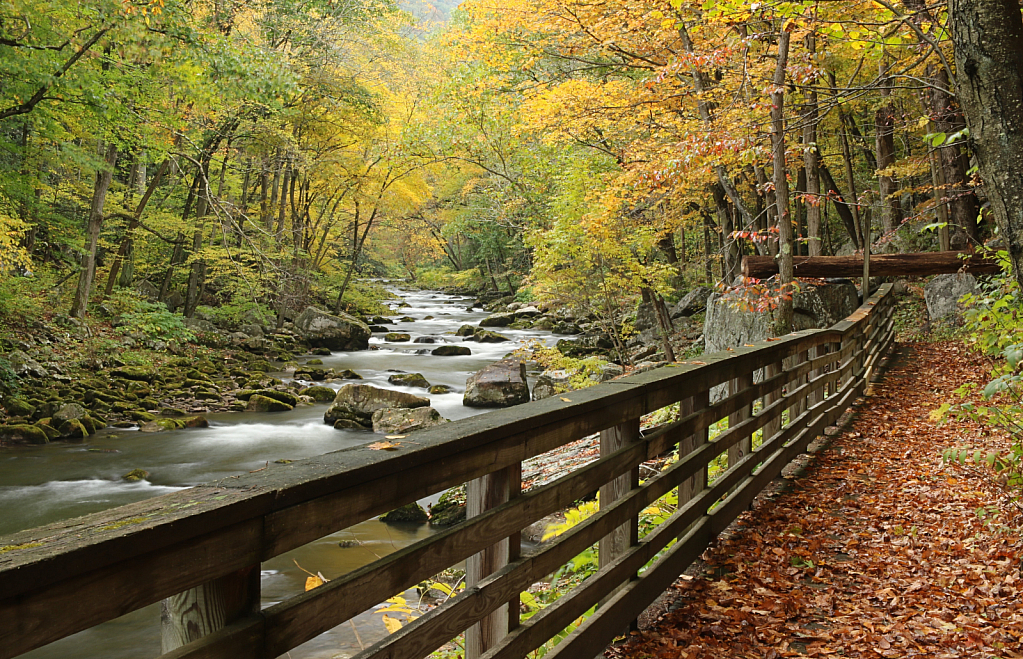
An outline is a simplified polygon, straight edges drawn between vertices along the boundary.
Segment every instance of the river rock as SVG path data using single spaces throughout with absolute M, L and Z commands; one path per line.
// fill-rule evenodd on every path
M 12 416 L 16 416 L 29 418 L 36 412 L 36 407 L 23 399 L 15 397 L 11 397 L 3 400 L 3 408 Z
M 531 319 L 541 315 L 541 311 L 535 306 L 524 306 L 514 310 L 514 314 L 517 320 L 524 318 Z
M 394 510 L 380 517 L 380 521 L 387 523 L 426 523 L 429 517 L 426 511 L 416 502 L 411 503 Z
M 420 388 L 428 389 L 431 385 L 421 373 L 403 373 L 389 376 L 388 382 L 395 385 Z
M 52 414 L 54 424 L 58 426 L 65 421 L 73 419 L 81 419 L 87 416 L 87 413 L 83 406 L 78 403 L 65 403 L 59 407 L 57 411 Z
M 148 479 L 151 474 L 147 471 L 142 469 L 136 468 L 122 476 L 123 481 L 136 482 Z
M 956 274 L 944 274 L 935 276 L 924 286 L 924 296 L 930 320 L 936 321 L 948 318 L 954 322 L 958 321 L 962 308 L 958 300 L 965 294 L 977 292 L 977 279 L 969 273 L 958 273 Z
M 462 337 L 472 336 L 480 329 L 472 325 L 464 324 L 456 331 L 456 335 Z
M 7 444 L 45 444 L 49 443 L 49 437 L 45 430 L 39 426 L 27 424 L 14 424 L 16 425 L 0 426 L 0 445 Z
M 19 376 L 44 377 L 48 377 L 49 373 L 44 367 L 21 350 L 15 350 L 5 356 L 15 374 Z
M 525 363 L 514 359 L 504 359 L 491 364 L 472 375 L 466 382 L 466 390 L 463 397 L 463 405 L 474 407 L 505 407 L 527 402 L 531 399 L 527 382 Z
M 381 325 L 369 325 L 369 330 L 370 328 L 371 333 L 378 333 L 382 332 L 385 333 L 390 331 L 389 327 Z
M 336 377 L 342 379 L 362 380 L 363 378 L 360 374 L 350 369 L 344 369 L 336 373 Z
M 435 337 L 427 336 L 422 336 L 417 338 L 412 342 L 419 344 L 434 344 L 438 341 Z
M 141 424 L 138 431 L 145 433 L 152 433 L 176 430 L 182 427 L 178 424 L 177 419 L 167 418 L 158 418 Z
M 546 370 L 538 376 L 534 385 L 532 395 L 532 400 L 539 400 L 570 391 L 572 389 L 570 381 L 575 372 L 574 370 L 560 369 L 553 369 L 551 370 Z
M 410 408 L 426 407 L 430 405 L 429 399 L 404 392 L 382 389 L 370 385 L 356 384 L 347 384 L 338 391 L 333 403 L 324 415 L 324 422 L 332 425 L 339 419 L 345 419 L 357 422 L 364 427 L 372 427 L 372 414 L 378 410 L 390 408 Z
M 445 394 L 453 392 L 454 390 L 451 386 L 442 384 L 434 385 L 429 387 L 428 392 L 431 394 Z
M 670 314 L 672 319 L 683 317 L 688 317 L 705 310 L 707 306 L 707 301 L 714 292 L 714 289 L 708 286 L 699 286 L 682 297 L 672 310 Z
M 473 341 L 481 343 L 495 343 L 506 342 L 510 340 L 509 338 L 494 331 L 484 329 L 480 329 L 474 334 L 464 339 L 467 341 Z
M 396 433 L 403 434 L 438 425 L 448 420 L 441 417 L 437 410 L 431 407 L 419 407 L 414 409 L 392 408 L 386 408 L 375 411 L 371 417 L 373 430 L 377 433 L 391 434 Z
M 212 322 L 198 318 L 192 317 L 194 318 L 184 318 L 183 321 L 185 327 L 193 332 L 204 334 L 218 334 L 218 329 Z
M 388 332 L 384 337 L 385 341 L 392 342 L 408 342 L 411 338 L 410 334 L 406 333 Z
M 307 396 L 318 402 L 333 402 L 337 392 L 332 388 L 325 386 L 311 386 L 300 390 L 298 395 Z
M 512 324 L 515 320 L 516 316 L 514 312 L 504 312 L 500 313 L 494 313 L 478 322 L 480 327 L 506 327 Z
M 246 407 L 246 411 L 253 412 L 270 412 L 289 411 L 293 409 L 294 405 L 283 402 L 275 398 L 259 394 L 253 394 L 249 399 Z
M 73 419 L 66 420 L 59 424 L 58 429 L 61 437 L 67 439 L 82 439 L 90 435 L 82 419 Z
M 459 356 L 472 355 L 471 350 L 467 347 L 459 345 L 443 345 L 431 351 L 430 354 L 434 356 Z
M 156 374 L 154 370 L 142 367 L 130 367 L 127 366 L 113 369 L 109 372 L 110 376 L 122 378 L 126 380 L 137 381 L 148 383 L 152 383 Z
M 332 315 L 314 307 L 307 307 L 294 321 L 294 327 L 310 346 L 327 348 L 331 350 L 355 350 L 368 348 L 368 340 L 371 333 L 367 325 L 353 316 L 343 313 Z

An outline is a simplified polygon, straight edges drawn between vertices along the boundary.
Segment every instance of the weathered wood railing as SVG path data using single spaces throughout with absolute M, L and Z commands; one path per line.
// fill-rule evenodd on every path
M 466 629 L 467 656 L 519 659 L 546 642 L 599 602 L 597 611 L 558 645 L 552 656 L 593 657 L 627 627 L 771 481 L 861 394 L 871 373 L 894 340 L 890 286 L 886 285 L 852 316 L 830 328 L 802 332 L 555 397 L 414 433 L 394 452 L 354 448 L 270 468 L 96 514 L 0 538 L 0 659 L 12 657 L 160 600 L 172 609 L 215 612 L 184 626 L 183 638 L 164 638 L 165 658 L 274 658 L 467 558 L 468 588 L 360 654 L 360 658 L 424 657 Z M 312 590 L 258 611 L 258 569 L 260 562 L 410 502 L 469 481 L 470 519 Z M 601 431 L 601 458 L 545 486 L 520 493 L 521 461 Z M 598 542 L 601 569 L 527 621 L 519 623 L 519 594 Z M 531 552 L 520 552 L 520 530 L 600 489 L 600 513 Z M 636 520 L 641 510 L 678 487 L 680 508 L 666 521 L 639 539 Z M 681 419 L 640 435 L 640 416 L 680 402 Z M 638 465 L 679 446 L 680 460 L 640 485 Z M 729 468 L 708 484 L 707 465 L 727 451 Z M 727 417 L 727 428 L 710 441 L 709 427 Z M 750 438 L 762 428 L 763 441 L 753 449 Z

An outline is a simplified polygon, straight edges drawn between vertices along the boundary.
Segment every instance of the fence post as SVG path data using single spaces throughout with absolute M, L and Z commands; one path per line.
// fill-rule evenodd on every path
M 739 442 L 728 448 L 728 466 L 731 467 L 740 461 L 752 451 L 752 436 L 746 436 Z M 729 381 L 729 396 L 735 395 L 753 384 L 753 373 L 748 373 Z M 728 428 L 732 428 L 750 417 L 752 404 L 744 406 L 728 416 Z
M 258 612 L 260 607 L 260 565 L 254 565 L 216 579 L 163 600 L 161 607 L 161 652 L 166 653 L 219 630 L 238 619 Z
M 599 567 L 603 567 L 622 555 L 629 547 L 638 543 L 638 519 L 634 518 L 615 529 L 609 534 L 600 539 L 598 547 L 598 559 Z M 640 420 L 636 418 L 600 432 L 600 456 L 604 457 L 640 439 L 639 431 Z M 608 506 L 624 496 L 633 488 L 638 487 L 639 475 L 639 468 L 637 467 L 600 487 L 600 507 Z M 615 588 L 606 597 L 613 595 L 619 588 Z
M 521 464 L 517 464 L 472 480 L 467 485 L 467 517 L 471 518 L 508 501 L 513 491 L 517 493 L 521 486 Z M 502 606 L 465 631 L 465 659 L 477 659 L 506 635 L 509 629 L 509 605 Z M 466 559 L 466 586 L 471 588 L 483 579 L 507 564 L 511 556 L 511 538 L 505 538 L 486 549 Z M 512 483 L 517 476 L 518 482 Z
M 783 419 L 780 415 L 764 424 L 762 428 L 762 443 L 766 443 L 771 437 L 781 429 Z M 780 383 L 777 389 L 771 392 L 766 393 L 763 398 L 762 410 L 766 408 L 783 397 L 784 383 Z M 764 379 L 765 381 L 783 372 L 783 362 L 767 365 L 764 369 Z
M 678 488 L 678 497 L 677 506 L 681 508 L 707 487 L 707 466 L 703 468 L 685 481 Z M 678 452 L 680 460 L 700 447 L 708 443 L 709 429 L 705 426 L 679 441 Z M 709 388 L 680 402 L 680 417 L 684 418 L 693 413 L 705 409 L 709 406 Z M 678 535 L 684 536 L 688 529 Z

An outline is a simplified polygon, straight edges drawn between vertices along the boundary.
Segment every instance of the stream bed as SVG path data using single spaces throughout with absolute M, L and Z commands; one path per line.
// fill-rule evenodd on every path
M 263 467 L 268 461 L 300 459 L 379 440 L 380 436 L 368 431 L 336 430 L 322 421 L 326 403 L 279 413 L 208 413 L 210 427 L 146 434 L 133 430 L 104 429 L 84 442 L 9 448 L 0 453 L 0 535 L 115 507 Z M 488 312 L 468 309 L 473 299 L 436 292 L 392 288 L 398 300 L 391 318 L 410 317 L 414 321 L 390 323 L 390 331 L 410 334 L 412 339 L 434 336 L 435 344 L 387 343 L 379 332 L 370 339 L 370 350 L 333 353 L 322 358 L 322 368 L 351 369 L 362 375 L 366 384 L 428 396 L 441 415 L 452 420 L 487 412 L 461 405 L 467 376 L 531 340 L 551 345 L 558 337 L 546 331 L 498 329 L 511 342 L 488 344 L 469 342 L 471 356 L 431 356 L 428 350 L 444 343 L 463 343 L 454 333 L 462 324 L 477 324 Z M 332 579 L 436 532 L 427 525 L 396 525 L 370 520 L 272 559 L 262 564 L 262 607 L 269 606 L 303 591 L 307 570 Z M 160 655 L 160 604 L 154 604 L 22 656 L 33 659 L 131 659 Z M 289 652 L 292 659 L 343 659 L 387 635 L 379 614 L 365 613 Z M 394 371 L 420 373 L 432 384 L 450 385 L 452 393 L 428 395 L 423 389 L 395 386 L 386 381 Z M 130 484 L 120 477 L 135 468 L 150 472 L 150 479 Z M 358 540 L 355 546 L 339 547 L 343 540 Z M 313 356 L 299 357 L 300 364 Z

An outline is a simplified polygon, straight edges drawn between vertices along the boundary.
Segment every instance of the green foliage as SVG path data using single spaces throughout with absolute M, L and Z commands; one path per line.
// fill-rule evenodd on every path
M 236 328 L 242 325 L 254 323 L 264 326 L 274 326 L 276 319 L 276 315 L 267 305 L 237 297 L 235 301 L 214 307 L 206 306 L 198 306 L 197 311 L 210 319 L 215 325 Z
M 185 327 L 182 317 L 169 311 L 164 303 L 154 303 L 140 300 L 132 310 L 122 313 L 121 318 L 125 323 L 117 328 L 122 334 L 137 333 L 152 339 L 167 341 L 172 340 L 182 342 L 194 340 L 195 335 Z
M 994 359 L 993 378 L 981 388 L 976 384 L 963 385 L 957 392 L 963 402 L 945 404 L 931 414 L 937 420 L 965 419 L 986 424 L 1008 434 L 1012 439 L 1008 451 L 996 452 L 965 446 L 949 447 L 942 453 L 943 461 L 979 469 L 993 476 L 1015 502 L 1023 499 L 1023 341 L 1023 302 L 1017 282 L 1010 275 L 1001 275 L 984 284 L 981 293 L 964 296 L 963 301 L 967 306 L 965 321 L 968 340 L 982 353 Z M 998 517 L 985 508 L 977 512 L 988 524 L 994 524 Z M 982 400 L 973 403 L 967 398 L 974 396 L 979 387 Z
M 7 395 L 11 395 L 17 393 L 20 389 L 20 380 L 13 370 L 12 366 L 8 360 L 0 355 L 0 393 Z

